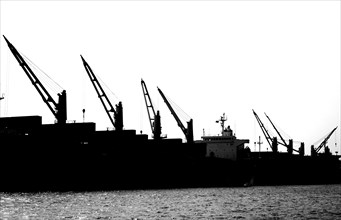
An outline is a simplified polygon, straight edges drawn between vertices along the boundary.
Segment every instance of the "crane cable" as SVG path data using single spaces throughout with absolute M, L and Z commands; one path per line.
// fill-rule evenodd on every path
M 276 123 L 272 122 L 280 133 L 284 139 L 285 140 L 293 139 L 289 136 L 291 135 L 289 135 L 285 132 L 284 131 L 284 130 L 279 127 Z
M 316 146 L 316 144 L 320 143 L 321 145 L 322 141 L 332 132 L 329 132 L 321 138 L 312 145 Z
M 104 82 L 97 74 L 96 77 L 100 83 L 102 85 L 106 88 L 104 89 L 110 92 L 108 93 L 111 94 L 111 97 L 115 98 L 116 101 L 114 102 L 118 102 L 119 100 L 119 99 L 116 95 Z
M 38 79 L 42 81 L 44 86 L 46 85 L 49 89 L 53 91 L 54 94 L 56 94 L 60 92 L 64 89 L 46 73 L 40 68 L 32 61 L 29 58 L 19 51 L 18 51 L 25 59 L 25 60 L 30 67 L 38 71 L 34 73 L 37 75 L 39 75 L 39 77 L 37 76 Z
M 187 121 L 188 121 L 192 118 L 184 111 L 172 100 L 167 96 L 165 95 L 167 99 L 171 104 L 174 109 L 174 111 L 178 114 L 179 118 L 184 120 Z

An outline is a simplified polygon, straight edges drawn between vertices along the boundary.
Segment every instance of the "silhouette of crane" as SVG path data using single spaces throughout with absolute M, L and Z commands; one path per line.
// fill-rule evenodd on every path
M 261 120 L 257 114 L 254 110 L 252 110 L 255 117 L 268 143 L 273 152 L 277 152 L 278 148 L 277 150 L 277 138 L 275 137 L 271 137 L 268 131 L 265 127 Z
M 161 119 L 159 111 L 155 114 L 155 112 L 150 96 L 146 85 L 143 79 L 141 79 L 141 84 L 145 102 L 148 114 L 148 116 L 151 128 L 153 134 L 153 138 L 156 140 L 160 140 L 161 138 Z
M 314 145 L 311 146 L 311 154 L 312 156 L 316 156 L 323 147 L 325 149 L 325 153 L 328 154 L 330 153 L 330 150 L 328 146 L 327 147 L 327 143 L 332 134 L 333 134 L 338 127 L 335 127 L 331 132 L 327 134 L 327 135 L 323 140 L 318 147 L 314 148 Z
M 299 151 L 293 148 L 293 140 L 291 139 L 290 138 L 289 143 L 286 143 L 285 139 L 282 136 L 271 120 L 265 112 L 265 114 L 266 116 L 277 133 L 282 141 L 283 142 L 277 142 L 280 144 L 286 147 L 289 154 L 290 153 L 291 155 L 292 151 L 298 152 L 299 154 Z
M 65 124 L 67 119 L 66 100 L 66 91 L 64 90 L 60 93 L 58 93 L 59 98 L 57 103 L 48 92 L 46 89 L 31 69 L 24 59 L 13 45 L 9 42 L 5 36 L 3 36 L 6 41 L 9 48 L 16 59 L 28 77 L 35 88 L 38 92 L 56 119 L 58 124 Z
M 92 83 L 101 102 L 112 124 L 117 131 L 122 131 L 123 129 L 123 111 L 122 104 L 120 101 L 119 103 L 115 105 L 116 109 L 116 111 L 114 108 L 103 89 L 92 70 L 88 64 L 85 60 L 81 54 L 81 58 L 83 62 L 83 64 L 90 79 L 91 83 Z M 112 117 L 110 113 L 114 113 Z
M 161 89 L 158 88 L 158 90 L 160 94 L 170 111 L 177 123 L 180 128 L 184 134 L 186 138 L 188 144 L 189 143 L 193 143 L 194 140 L 193 135 L 193 121 L 191 118 L 187 123 L 187 128 L 185 127 L 181 121 L 171 105 L 161 90 Z

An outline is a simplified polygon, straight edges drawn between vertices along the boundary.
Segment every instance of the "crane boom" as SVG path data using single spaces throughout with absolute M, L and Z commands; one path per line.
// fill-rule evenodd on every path
M 271 120 L 266 113 L 264 113 L 265 115 L 268 119 L 275 130 L 281 139 L 283 143 L 277 142 L 288 148 L 289 149 L 292 147 L 288 145 L 290 144 L 287 144 L 285 140 L 280 133 Z M 295 149 L 291 149 L 294 150 L 292 151 L 299 152 L 299 151 Z
M 191 118 L 189 122 L 187 122 L 187 128 L 185 128 L 185 127 L 177 115 L 169 102 L 159 87 L 158 90 L 160 94 L 167 106 L 171 112 L 171 113 L 175 119 L 178 125 L 184 134 L 188 143 L 193 143 L 194 138 L 193 137 L 193 121 Z
M 316 154 L 317 153 L 323 148 L 321 147 L 325 147 L 329 139 L 334 132 L 337 128 L 336 126 L 326 137 L 322 142 L 315 150 Z
M 271 140 L 272 142 L 272 139 L 265 127 L 264 125 L 254 110 L 252 110 L 255 117 L 258 123 L 259 124 L 262 131 L 268 143 L 272 150 L 272 145 L 270 141 Z
M 54 100 L 40 81 L 36 76 L 24 59 L 13 45 L 9 42 L 5 36 L 3 36 L 7 43 L 9 48 L 16 59 L 38 92 L 50 110 L 57 120 L 57 123 L 61 124 L 65 124 L 67 119 L 66 102 L 66 91 L 64 90 L 60 93 L 58 93 L 59 98 L 58 103 Z
M 153 138 L 157 140 L 161 139 L 161 120 L 159 111 L 158 110 L 156 115 L 155 112 L 155 111 L 146 85 L 143 79 L 141 79 L 141 84 L 145 102 L 147 108 L 148 116 L 151 128 L 153 134 Z
M 273 123 L 266 113 L 264 113 L 265 115 L 268 119 L 275 130 L 281 139 L 283 143 L 284 146 L 287 146 L 287 144 L 283 137 L 282 136 Z
M 97 79 L 96 75 L 93 72 L 91 68 L 82 56 L 81 56 L 83 63 L 84 66 L 89 77 L 91 82 L 93 85 L 108 116 L 112 124 L 112 125 L 116 128 L 114 129 L 119 131 L 123 130 L 123 115 L 122 104 L 120 101 L 116 106 L 115 104 L 116 110 L 114 108 L 107 96 L 102 87 Z M 112 112 L 113 113 L 113 117 L 109 114 Z M 108 104 L 110 108 L 108 108 L 107 104 Z

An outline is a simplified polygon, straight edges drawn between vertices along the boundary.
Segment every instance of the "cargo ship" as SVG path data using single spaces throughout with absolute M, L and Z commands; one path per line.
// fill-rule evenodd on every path
M 58 93 L 58 101 L 55 101 L 23 57 L 11 43 L 4 37 L 9 49 L 49 109 L 56 119 L 54 124 L 42 124 L 42 117 L 37 115 L 0 118 L 0 139 L 1 143 L 0 152 L 1 158 L 0 163 L 2 180 L 0 184 L 0 191 L 43 191 L 94 190 L 131 189 L 160 188 L 199 187 L 227 185 L 232 178 L 220 174 L 226 170 L 225 161 L 217 161 L 206 157 L 206 144 L 193 142 L 193 135 L 192 120 L 188 121 L 186 128 L 177 116 L 167 99 L 159 88 L 158 89 L 186 137 L 186 143 L 180 138 L 168 138 L 162 135 L 161 128 L 161 119 L 159 111 L 155 112 L 145 82 L 141 79 L 141 84 L 146 105 L 153 138 L 149 139 L 147 134 L 138 133 L 134 130 L 123 129 L 123 108 L 121 102 L 113 106 L 93 71 L 81 55 L 81 59 L 86 72 L 114 128 L 110 130 L 97 130 L 95 122 L 85 122 L 79 123 L 67 121 L 67 94 L 65 90 Z
M 155 111 L 145 82 L 141 79 L 141 84 L 152 132 L 152 139 L 146 134 L 138 133 L 134 130 L 124 129 L 123 122 L 123 110 L 122 103 L 112 105 L 96 76 L 85 59 L 81 56 L 83 65 L 114 128 L 113 130 L 97 130 L 95 122 L 68 122 L 67 117 L 67 111 L 66 90 L 61 91 L 58 95 L 58 101 L 55 101 L 14 46 L 4 37 L 8 46 L 17 61 L 49 109 L 56 119 L 55 123 L 43 125 L 41 116 L 35 115 L 0 118 L 0 161 L 1 173 L 0 192 L 47 191 L 89 191 L 127 189 L 184 188 L 195 187 L 217 187 L 286 184 L 340 183 L 340 159 L 334 155 L 314 156 L 295 155 L 291 153 L 280 153 L 275 150 L 269 153 L 253 153 L 245 144 L 249 143 L 249 139 L 237 139 L 231 128 L 225 125 L 226 118 L 224 114 L 218 121 L 222 128 L 220 135 L 212 136 L 203 135 L 201 140 L 193 140 L 193 119 L 189 120 L 186 127 L 181 121 L 162 91 L 158 88 L 159 92 L 180 128 L 185 135 L 186 141 L 179 138 L 168 138 L 162 135 L 161 128 L 161 119 L 159 111 Z M 272 137 L 273 149 L 276 149 L 276 139 Z

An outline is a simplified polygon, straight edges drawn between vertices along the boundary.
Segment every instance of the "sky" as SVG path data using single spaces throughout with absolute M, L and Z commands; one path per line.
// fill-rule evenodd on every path
M 261 135 L 261 151 L 270 150 L 252 112 L 253 108 L 267 128 L 275 133 L 264 114 L 268 115 L 285 138 L 294 140 L 294 148 L 304 141 L 306 154 L 310 154 L 310 145 L 320 145 L 323 138 L 337 126 L 336 132 L 330 137 L 328 144 L 333 154 L 341 152 L 340 137 L 340 1 L 108 1 L 0 1 L 0 32 L 26 57 L 36 65 L 34 71 L 43 81 L 56 101 L 58 93 L 65 89 L 67 93 L 68 120 L 94 122 L 98 131 L 113 127 L 86 73 L 80 57 L 82 55 L 105 87 L 113 105 L 121 101 L 123 106 L 124 128 L 152 135 L 140 82 L 145 81 L 155 109 L 160 111 L 163 134 L 170 138 L 185 138 L 158 92 L 157 87 L 188 116 L 181 118 L 186 126 L 186 120 L 193 119 L 195 140 L 200 140 L 202 135 L 218 135 L 222 129 L 216 121 L 225 113 L 227 120 L 225 126 L 230 125 L 238 139 L 250 139 L 249 147 L 253 151 L 260 149 L 255 144 Z M 0 92 L 5 98 L 0 103 L 0 116 L 5 117 L 31 115 L 42 115 L 44 124 L 54 123 L 54 117 L 12 55 L 4 39 L 0 39 Z M 287 151 L 281 145 L 278 151 Z

